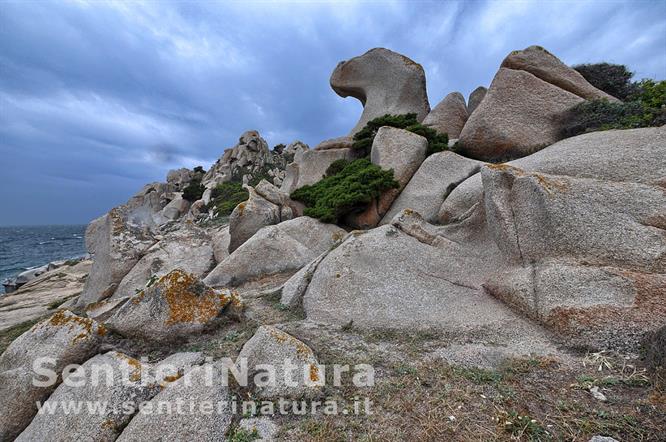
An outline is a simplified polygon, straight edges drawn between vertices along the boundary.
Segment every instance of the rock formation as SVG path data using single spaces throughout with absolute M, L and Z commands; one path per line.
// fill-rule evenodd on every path
M 445 97 L 426 117 L 422 123 L 434 129 L 443 134 L 447 134 L 449 138 L 456 139 L 458 138 L 468 118 L 468 110 L 463 96 L 458 92 L 452 92 Z
M 426 89 L 425 74 L 421 65 L 402 55 L 384 48 L 374 48 L 360 56 L 339 63 L 331 75 L 330 82 L 331 86 L 336 93 L 343 97 L 351 96 L 358 99 L 363 105 L 363 112 L 360 119 L 351 131 L 351 135 L 359 131 L 372 119 L 388 114 L 400 115 L 410 113 L 416 113 L 418 121 L 422 121 L 430 110 Z
M 480 104 L 485 96 L 487 92 L 487 88 L 480 86 L 470 93 L 467 104 L 468 115 L 471 115 L 474 111 Z

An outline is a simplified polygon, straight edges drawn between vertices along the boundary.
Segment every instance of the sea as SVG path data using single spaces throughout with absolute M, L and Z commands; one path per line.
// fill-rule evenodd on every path
M 85 225 L 51 225 L 49 226 L 20 226 L 0 227 L 0 283 L 7 278 L 13 277 L 25 270 L 43 265 L 53 261 L 80 257 L 86 254 L 84 239 Z M 0 294 L 4 293 L 4 287 L 0 284 Z

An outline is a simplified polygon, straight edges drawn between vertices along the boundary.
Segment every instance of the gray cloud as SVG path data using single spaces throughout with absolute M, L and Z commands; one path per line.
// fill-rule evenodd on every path
M 124 201 L 146 182 L 163 179 L 168 168 L 210 164 L 247 129 L 258 129 L 272 145 L 299 139 L 311 144 L 349 132 L 361 111 L 358 101 L 337 97 L 328 86 L 328 76 L 337 63 L 379 45 L 396 50 L 423 64 L 427 74 L 429 97 L 433 106 L 449 92 L 457 90 L 467 94 L 480 84 L 488 85 L 503 57 L 510 51 L 539 43 L 570 64 L 600 61 L 625 63 L 641 77 L 666 78 L 666 3 L 649 1 L 533 2 L 412 2 L 278 3 L 256 2 L 10 2 L 0 5 L 0 147 L 4 165 L 0 224 L 35 224 L 85 222 Z

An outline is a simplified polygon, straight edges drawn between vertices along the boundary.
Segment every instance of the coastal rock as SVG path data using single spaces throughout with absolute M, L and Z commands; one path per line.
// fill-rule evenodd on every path
M 39 358 L 52 358 L 43 367 L 50 369 L 59 376 L 66 365 L 82 363 L 95 353 L 101 338 L 106 332 L 105 327 L 92 320 L 80 317 L 68 311 L 63 310 L 40 322 L 12 342 L 0 357 L 0 397 L 2 397 L 2 413 L 0 413 L 0 440 L 11 440 L 26 428 L 37 412 L 36 402 L 45 401 L 61 380 L 56 379 L 44 386 L 33 385 L 33 363 L 39 363 Z M 45 378 L 39 377 L 39 381 L 49 381 Z
M 190 440 L 196 434 L 198 440 L 217 441 L 225 440 L 225 435 L 231 423 L 233 414 L 230 404 L 230 395 L 229 388 L 220 382 L 219 363 L 210 363 L 192 369 L 176 380 L 167 384 L 148 404 L 149 408 L 145 409 L 134 416 L 117 440 L 129 442 L 140 440 L 163 440 L 166 436 L 173 440 Z M 168 406 L 172 409 L 176 409 L 178 403 L 214 404 L 211 414 L 203 412 L 194 414 L 182 413 L 160 414 L 154 412 L 160 407 Z
M 480 104 L 485 96 L 487 92 L 487 88 L 480 86 L 470 93 L 467 104 L 468 114 L 471 115 L 474 111 Z
M 325 251 L 332 247 L 343 238 L 346 232 L 335 225 L 322 223 L 312 218 L 304 216 L 272 226 L 264 227 L 217 266 L 203 281 L 207 284 L 214 287 L 235 286 L 262 276 L 295 272 Z
M 501 67 L 515 70 L 519 70 L 528 72 L 540 79 L 587 100 L 604 99 L 614 102 L 619 102 L 618 99 L 592 86 L 579 72 L 563 63 L 555 56 L 542 47 L 538 46 L 531 46 L 526 49 L 512 52 L 503 60 Z
M 281 220 L 281 211 L 279 206 L 269 201 L 258 194 L 253 188 L 248 186 L 249 196 L 248 200 L 242 202 L 235 207 L 230 216 L 229 221 L 229 232 L 230 236 L 229 249 L 229 254 L 234 251 L 254 235 L 262 228 L 266 226 L 278 224 Z
M 82 386 L 73 386 L 62 383 L 42 406 L 52 408 L 55 412 L 37 414 L 30 424 L 19 436 L 16 440 L 22 442 L 42 440 L 57 441 L 83 440 L 114 441 L 131 418 L 131 414 L 116 412 L 130 406 L 137 410 L 139 404 L 149 399 L 157 393 L 159 387 L 154 384 L 145 385 L 142 381 L 142 373 L 148 372 L 148 367 L 139 361 L 119 352 L 112 351 L 89 359 L 79 369 L 85 381 Z M 80 403 L 106 403 L 106 409 L 100 412 L 66 413 L 60 405 L 68 401 L 80 401 Z M 94 372 L 101 373 L 112 373 L 112 380 L 103 375 L 99 377 L 99 382 L 93 382 Z
M 468 110 L 463 95 L 458 92 L 452 92 L 445 97 L 425 118 L 421 124 L 428 126 L 440 133 L 447 134 L 451 138 L 458 138 L 468 118 Z
M 497 160 L 528 155 L 561 139 L 560 124 L 557 120 L 564 112 L 583 101 L 580 97 L 544 81 L 525 71 L 520 71 L 504 68 L 500 68 L 482 102 L 468 120 L 460 135 L 459 144 L 461 153 L 482 160 Z
M 210 237 L 201 229 L 192 225 L 186 225 L 181 228 L 167 234 L 158 242 L 147 250 L 145 254 L 120 282 L 112 297 L 114 299 L 136 295 L 138 291 L 143 290 L 152 279 L 159 278 L 174 270 L 179 269 L 200 278 L 204 277 L 215 265 L 215 261 Z
M 412 209 L 422 215 L 424 219 L 430 222 L 436 221 L 440 207 L 451 191 L 468 178 L 478 172 L 482 162 L 469 159 L 449 151 L 432 154 L 424 161 L 382 219 L 380 224 L 388 224 L 398 214 L 406 209 Z
M 182 198 L 181 194 L 177 193 L 175 198 L 168 203 L 161 211 L 162 216 L 169 220 L 175 220 L 179 218 L 188 211 L 190 206 L 190 202 Z
M 257 330 L 254 335 L 243 347 L 237 359 L 237 365 L 246 363 L 251 373 L 251 378 L 255 377 L 257 365 L 270 365 L 275 373 L 274 381 L 265 386 L 254 385 L 254 390 L 258 397 L 265 398 L 290 396 L 295 397 L 310 396 L 319 391 L 324 381 L 316 358 L 311 348 L 292 336 L 272 326 L 263 325 Z M 292 365 L 293 369 L 289 371 L 286 367 L 286 363 Z
M 322 179 L 327 169 L 334 161 L 343 159 L 348 160 L 354 160 L 358 155 L 351 149 L 345 148 L 343 149 L 337 149 L 315 150 L 306 151 L 301 154 L 296 156 L 295 161 L 287 166 L 285 179 L 282 184 L 280 190 L 289 194 L 298 188 L 315 183 Z
M 205 285 L 194 276 L 180 270 L 174 270 L 161 278 L 155 283 L 130 298 L 105 324 L 122 335 L 158 342 L 171 341 L 192 334 L 199 333 L 224 312 L 225 308 L 233 310 L 241 308 L 242 304 L 236 293 L 225 290 L 215 290 Z
M 384 48 L 374 48 L 360 56 L 355 57 L 347 61 L 340 62 L 331 75 L 330 82 L 331 86 L 336 93 L 343 97 L 351 96 L 360 100 L 364 108 L 361 117 L 350 133 L 351 136 L 362 129 L 370 120 L 388 114 L 398 115 L 410 113 L 416 113 L 418 122 L 423 120 L 430 110 L 426 89 L 425 73 L 421 65 L 402 55 Z

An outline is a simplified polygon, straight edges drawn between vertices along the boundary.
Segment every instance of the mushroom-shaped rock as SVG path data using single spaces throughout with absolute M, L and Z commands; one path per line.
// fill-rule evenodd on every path
M 526 71 L 547 82 L 587 100 L 600 99 L 606 99 L 610 101 L 619 101 L 618 99 L 594 87 L 577 71 L 561 62 L 558 58 L 542 47 L 538 46 L 531 46 L 525 49 L 511 52 L 502 62 L 501 67 L 510 69 Z
M 423 121 L 423 125 L 428 126 L 443 134 L 447 134 L 451 138 L 458 138 L 468 118 L 468 110 L 463 95 L 458 92 L 452 92 L 445 97 L 426 117 Z
M 170 341 L 190 334 L 199 333 L 226 310 L 238 311 L 242 306 L 239 296 L 234 292 L 227 290 L 216 290 L 207 286 L 192 275 L 180 270 L 174 270 L 132 297 L 108 320 L 107 325 L 124 336 L 141 338 L 150 341 Z
M 116 441 L 123 442 L 131 442 L 139 440 L 162 440 L 166 439 L 178 441 L 191 440 L 193 435 L 197 435 L 197 440 L 214 441 L 220 441 L 225 440 L 225 434 L 230 426 L 233 414 L 231 409 L 229 388 L 220 382 L 223 377 L 218 363 L 209 363 L 202 366 L 193 368 L 178 379 L 167 384 L 130 422 Z M 202 412 L 194 414 L 182 413 L 155 413 L 161 406 L 175 411 L 179 403 L 214 404 L 215 408 L 211 413 Z
M 257 374 L 264 367 L 269 366 L 274 374 L 274 382 L 269 382 L 264 386 L 255 385 L 255 392 L 259 397 L 266 398 L 285 396 L 299 397 L 311 395 L 319 391 L 324 382 L 323 373 L 311 348 L 296 338 L 272 326 L 261 326 L 254 335 L 243 347 L 237 359 L 237 365 L 246 364 L 252 378 L 262 377 Z
M 468 114 L 471 115 L 474 111 L 480 104 L 485 96 L 487 92 L 487 88 L 483 86 L 480 86 L 470 93 L 467 104 Z
M 498 160 L 525 156 L 562 138 L 561 127 L 557 120 L 563 113 L 584 100 L 576 95 L 542 80 L 528 72 L 503 68 L 499 69 L 484 99 L 468 120 L 460 135 L 459 144 L 462 153 L 481 160 Z
M 132 414 L 125 411 L 138 409 L 140 404 L 154 396 L 159 390 L 158 384 L 147 382 L 144 377 L 149 371 L 149 367 L 138 360 L 117 351 L 113 351 L 93 357 L 85 362 L 77 371 L 77 384 L 62 383 L 42 406 L 51 411 L 37 414 L 30 424 L 19 436 L 16 440 L 21 442 L 42 441 L 61 441 L 82 440 L 109 442 L 114 441 L 124 426 L 129 422 Z M 64 406 L 73 401 L 82 404 L 100 406 L 93 413 L 86 409 L 78 413 Z
M 310 217 L 304 216 L 272 226 L 264 227 L 245 243 L 231 254 L 206 276 L 203 282 L 214 287 L 223 287 L 240 285 L 248 281 L 269 275 L 293 273 L 321 254 L 335 245 L 344 238 L 346 232 L 342 229 L 335 225 L 322 223 Z
M 426 89 L 425 73 L 421 65 L 402 55 L 384 48 L 374 48 L 360 56 L 355 57 L 347 61 L 340 62 L 331 75 L 330 82 L 331 86 L 336 93 L 343 97 L 351 96 L 360 100 L 364 107 L 361 117 L 351 132 L 351 136 L 362 129 L 370 120 L 388 114 L 398 115 L 412 113 L 417 114 L 418 121 L 422 121 L 430 110 Z
M 10 345 L 0 357 L 0 396 L 2 400 L 0 416 L 0 440 L 12 440 L 26 427 L 37 412 L 36 402 L 44 401 L 56 387 L 60 380 L 55 378 L 49 385 L 39 386 L 33 384 L 33 364 L 38 363 L 40 358 L 49 358 L 43 366 L 51 370 L 59 376 L 66 365 L 83 363 L 96 352 L 101 338 L 106 332 L 104 326 L 91 319 L 80 317 L 66 310 L 60 310 L 46 320 L 40 322 L 15 340 Z

